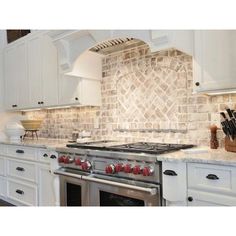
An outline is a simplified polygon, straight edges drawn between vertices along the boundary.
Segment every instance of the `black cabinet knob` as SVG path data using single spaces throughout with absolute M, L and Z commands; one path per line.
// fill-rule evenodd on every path
M 79 100 L 78 97 L 75 97 L 75 100 L 78 101 Z
M 48 158 L 48 153 L 47 155 L 46 153 L 42 156 L 46 158 L 47 156 Z
M 188 197 L 188 201 L 191 202 L 193 201 L 193 199 L 190 195 L 190 197 Z
M 200 86 L 200 83 L 198 82 L 195 83 L 196 86 Z
M 42 102 L 41 100 L 41 104 L 44 104 L 43 100 Z
M 39 105 L 42 103 L 38 102 Z

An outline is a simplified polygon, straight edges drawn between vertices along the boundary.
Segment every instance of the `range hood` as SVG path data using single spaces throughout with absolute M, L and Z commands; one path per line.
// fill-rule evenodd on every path
M 122 50 L 146 44 L 150 47 L 150 52 L 154 52 L 163 49 L 163 46 L 167 48 L 173 46 L 169 44 L 173 41 L 175 31 L 167 31 L 163 30 L 157 32 L 158 36 L 155 36 L 155 31 L 149 30 L 56 30 L 48 32 L 58 50 L 58 60 L 60 69 L 60 73 L 69 75 L 78 76 L 89 77 L 93 79 L 99 79 L 98 73 L 101 77 L 101 62 L 103 57 L 109 54 Z M 83 68 L 83 66 L 88 67 L 88 64 L 90 67 L 89 71 Z M 80 71 L 86 71 L 85 74 Z

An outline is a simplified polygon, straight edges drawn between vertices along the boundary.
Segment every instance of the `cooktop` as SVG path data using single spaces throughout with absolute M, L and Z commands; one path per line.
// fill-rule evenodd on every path
M 176 144 L 162 143 L 148 142 L 144 142 L 128 143 L 124 144 L 114 145 L 114 141 L 106 140 L 101 140 L 103 141 L 98 141 L 82 143 L 71 143 L 67 144 L 67 147 L 72 148 L 77 148 L 94 149 L 108 151 L 127 152 L 142 153 L 157 154 L 161 154 L 169 152 L 176 151 L 181 149 L 185 149 L 194 147 L 194 145 L 188 144 Z

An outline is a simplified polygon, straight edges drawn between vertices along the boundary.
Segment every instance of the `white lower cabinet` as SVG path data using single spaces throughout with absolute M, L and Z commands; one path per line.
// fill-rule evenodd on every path
M 167 162 L 163 162 L 162 165 L 163 193 L 163 197 L 165 200 L 167 206 L 236 206 L 236 167 L 234 166 L 217 165 L 213 164 L 195 163 Z
M 54 188 L 54 176 L 51 172 L 49 165 L 38 165 L 38 172 L 39 190 L 39 205 L 42 206 L 54 206 L 56 202 Z
M 4 155 L 0 156 L 0 199 L 3 199 L 15 205 L 20 206 L 56 206 L 59 199 L 55 200 L 59 193 L 59 186 L 55 188 L 55 176 L 50 172 L 52 163 L 56 162 L 56 158 L 50 158 L 52 153 L 45 149 L 34 148 L 25 146 L 24 147 L 15 145 L 6 145 L 6 152 L 4 152 Z M 53 153 L 54 157 L 57 154 Z

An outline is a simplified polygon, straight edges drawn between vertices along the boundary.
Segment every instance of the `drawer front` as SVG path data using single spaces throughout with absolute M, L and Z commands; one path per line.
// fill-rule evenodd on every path
M 6 163 L 5 165 L 6 161 L 5 158 L 0 156 L 0 176 L 5 176 L 6 172 Z
M 5 155 L 7 152 L 7 146 L 2 144 L 0 144 L 0 155 Z
M 185 201 L 186 203 L 187 189 L 187 183 L 186 178 L 187 180 L 186 171 L 186 163 L 178 163 L 166 162 L 162 162 L 162 169 L 163 189 L 163 196 L 165 200 L 173 202 L 181 201 Z
M 5 177 L 1 177 L 0 175 L 0 197 L 4 197 L 2 198 L 6 197 L 6 178 Z
M 32 160 L 36 160 L 37 156 L 37 150 L 34 148 L 27 147 L 21 146 L 9 145 L 8 148 L 7 152 L 9 156 L 20 158 L 22 158 Z
M 200 190 L 209 191 L 226 194 L 231 194 L 236 195 L 236 168 L 228 166 L 221 166 L 217 165 L 203 164 L 189 163 L 188 166 L 188 188 L 198 189 Z
M 37 168 L 36 170 L 36 165 L 32 163 L 25 162 L 13 160 L 7 160 L 7 175 L 13 177 L 18 178 L 29 181 L 36 182 L 36 174 Z
M 33 185 L 30 185 L 22 183 L 12 180 L 8 180 L 7 183 L 7 197 L 12 200 L 17 201 L 25 205 L 33 206 L 37 206 L 37 187 Z

